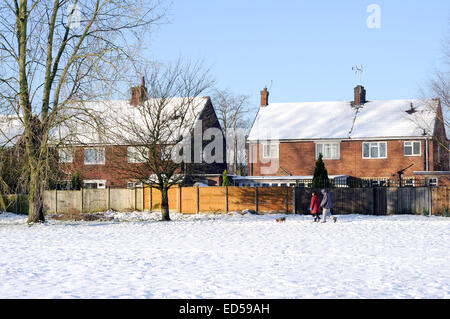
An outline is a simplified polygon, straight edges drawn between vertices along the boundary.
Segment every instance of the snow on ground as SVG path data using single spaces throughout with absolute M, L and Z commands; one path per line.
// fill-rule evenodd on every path
M 115 220 L 108 222 L 69 222 L 50 220 L 47 224 L 27 226 L 26 217 L 5 213 L 0 214 L 0 298 L 284 298 L 450 298 L 450 219 L 439 217 L 407 216 L 385 216 L 381 217 L 356 215 L 340 216 L 337 223 L 313 224 L 310 216 L 288 215 L 286 223 L 275 223 L 276 215 L 199 215 L 187 216 L 172 214 L 173 222 L 159 222 L 160 215 L 136 213 L 123 214 L 107 212 Z

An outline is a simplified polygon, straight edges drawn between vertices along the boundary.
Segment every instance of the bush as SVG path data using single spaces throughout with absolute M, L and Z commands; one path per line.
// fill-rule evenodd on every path
M 222 175 L 222 185 L 223 187 L 228 186 L 229 186 L 228 178 L 227 174 L 227 170 L 224 170 L 223 174 Z
M 0 210 L 12 213 L 19 214 L 27 215 L 28 213 L 28 206 L 29 208 L 27 195 L 4 195 L 0 196 Z
M 82 188 L 82 184 L 83 184 L 81 176 L 78 172 L 74 172 L 72 175 L 71 184 L 71 189 L 74 190 L 80 190 Z
M 449 209 L 448 207 L 444 207 L 443 212 L 443 216 L 446 217 L 450 217 Z
M 327 170 L 323 161 L 323 155 L 320 153 L 317 161 L 316 162 L 314 170 L 314 174 L 312 184 L 312 188 L 329 188 L 330 186 Z

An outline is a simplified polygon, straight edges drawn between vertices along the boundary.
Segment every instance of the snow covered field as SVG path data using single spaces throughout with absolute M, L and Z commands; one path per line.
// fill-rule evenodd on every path
M 26 217 L 3 213 L 0 216 L 0 298 L 450 298 L 450 218 L 413 216 L 386 216 L 382 217 L 353 215 L 339 217 L 338 223 L 315 224 L 311 222 L 311 216 L 287 216 L 287 223 L 275 223 L 276 215 L 204 215 L 184 216 L 172 213 L 173 223 L 158 222 L 159 214 L 108 214 L 116 221 L 108 222 L 76 222 L 50 221 L 45 225 L 26 226 Z

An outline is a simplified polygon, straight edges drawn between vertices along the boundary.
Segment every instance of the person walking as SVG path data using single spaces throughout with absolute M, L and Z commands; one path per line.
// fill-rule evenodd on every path
M 316 192 L 314 191 L 313 191 L 309 210 L 314 218 L 314 222 L 319 222 L 320 220 L 319 213 L 320 215 L 320 202 Z
M 327 215 L 329 215 L 332 219 L 335 224 L 337 220 L 337 217 L 336 217 L 331 214 L 332 204 L 331 197 L 329 193 L 328 193 L 326 189 L 322 189 L 323 198 L 321 203 L 320 206 L 323 210 L 323 218 L 322 223 L 325 223 Z

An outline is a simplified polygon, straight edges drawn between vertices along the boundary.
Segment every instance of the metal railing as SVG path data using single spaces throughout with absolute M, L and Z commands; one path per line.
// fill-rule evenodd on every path
M 251 185 L 251 186 L 264 187 L 271 187 L 286 186 L 304 188 L 364 188 L 387 187 L 436 187 L 438 182 L 434 179 L 422 178 L 404 178 L 400 179 L 392 178 L 375 178 L 365 179 L 350 177 L 346 177 L 344 178 L 337 178 L 320 181 L 313 181 L 313 179 L 305 179 L 291 180 L 285 183 L 272 183 L 268 181 L 261 183 Z

